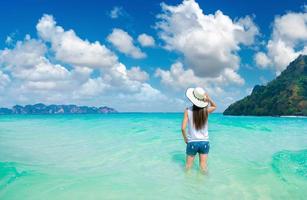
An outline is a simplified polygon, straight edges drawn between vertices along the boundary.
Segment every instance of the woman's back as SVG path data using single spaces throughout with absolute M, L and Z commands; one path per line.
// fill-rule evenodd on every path
M 188 133 L 187 138 L 188 136 L 188 142 L 201 141 L 209 141 L 208 130 L 208 120 L 204 121 L 204 124 L 202 128 L 198 130 L 196 128 L 193 119 L 193 106 L 187 108 L 188 116 Z

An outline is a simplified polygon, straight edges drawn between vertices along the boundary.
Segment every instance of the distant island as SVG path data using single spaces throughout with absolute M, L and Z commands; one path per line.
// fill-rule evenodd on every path
M 0 115 L 9 114 L 100 114 L 115 113 L 119 112 L 114 109 L 105 106 L 101 107 L 90 107 L 86 106 L 68 105 L 47 105 L 40 103 L 36 104 L 23 106 L 17 105 L 13 106 L 10 110 L 10 108 L 0 108 Z
M 225 115 L 245 115 L 268 116 L 281 116 L 290 115 L 303 116 L 307 116 L 307 55 L 300 55 L 297 59 L 290 63 L 288 67 L 275 79 L 270 82 L 265 86 L 257 85 L 253 88 L 252 93 L 248 96 L 230 105 L 223 113 Z

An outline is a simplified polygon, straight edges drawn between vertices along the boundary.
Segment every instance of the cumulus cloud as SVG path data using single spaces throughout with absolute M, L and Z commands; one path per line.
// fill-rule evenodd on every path
M 232 75 L 238 70 L 240 63 L 240 59 L 237 53 L 240 49 L 240 45 L 249 45 L 253 44 L 255 36 L 259 33 L 257 26 L 253 23 L 252 18 L 248 16 L 234 21 L 229 16 L 225 15 L 219 10 L 214 13 L 216 14 L 204 14 L 202 10 L 194 0 L 184 0 L 182 3 L 176 6 L 172 6 L 162 3 L 162 13 L 158 17 L 158 22 L 156 23 L 156 27 L 159 31 L 159 36 L 165 43 L 165 48 L 172 51 L 176 51 L 182 54 L 184 57 L 186 65 L 190 67 L 198 77 L 218 77 L 231 71 Z M 237 73 L 236 78 L 239 76 Z
M 196 85 L 204 85 L 205 83 L 204 79 L 202 79 L 199 77 L 195 76 L 193 70 L 189 69 L 185 70 L 181 62 L 178 62 L 173 64 L 170 68 L 170 70 L 165 70 L 158 68 L 156 71 L 155 76 L 160 77 L 163 84 L 171 87 L 176 90 L 180 90 L 185 89 L 188 87 Z
M 0 65 L 4 66 L 5 70 L 9 71 L 14 81 L 15 87 L 11 87 L 12 91 L 15 92 L 19 90 L 25 93 L 29 93 L 41 91 L 59 90 L 63 90 L 64 88 L 71 89 L 72 83 L 78 81 L 78 79 L 73 79 L 74 70 L 69 71 L 69 70 L 59 64 L 55 64 L 51 63 L 49 59 L 44 55 L 47 53 L 47 49 L 46 45 L 39 40 L 32 39 L 28 36 L 26 36 L 25 40 L 17 42 L 14 48 L 10 49 L 5 49 L 0 52 Z
M 95 68 L 107 68 L 112 66 L 117 63 L 117 56 L 106 47 L 98 42 L 91 43 L 87 40 L 83 40 L 77 36 L 73 30 L 65 31 L 61 26 L 57 26 L 56 22 L 52 15 L 44 15 L 39 21 L 36 27 L 39 36 L 45 41 L 51 43 L 52 49 L 55 53 L 55 57 L 59 60 L 73 65 L 77 65 L 90 67 Z
M 140 44 L 144 47 L 148 47 L 155 46 L 155 41 L 153 37 L 144 33 L 142 34 L 140 34 L 137 39 Z
M 107 37 L 108 41 L 114 45 L 118 50 L 119 51 L 125 54 L 134 58 L 138 59 L 146 57 L 146 54 L 141 51 L 140 48 L 136 47 L 133 42 L 133 38 L 125 31 L 124 30 L 115 28 L 117 29 L 113 29 L 112 33 Z
M 240 85 L 244 84 L 244 80 L 233 71 L 230 69 L 226 69 L 222 74 L 217 77 L 209 77 L 205 78 L 197 76 L 192 69 L 184 69 L 182 62 L 177 62 L 170 66 L 170 70 L 165 70 L 158 68 L 155 74 L 156 76 L 161 78 L 161 81 L 164 85 L 169 86 L 175 90 L 183 90 L 188 87 L 192 87 L 201 86 L 211 91 L 222 91 L 221 86 L 226 86 L 231 83 L 235 82 Z
M 9 45 L 13 42 L 13 38 L 11 36 L 7 36 L 5 42 L 5 43 Z
M 149 84 L 145 83 L 143 85 L 142 83 L 141 89 L 139 93 L 137 93 L 133 96 L 134 100 L 146 102 L 147 103 L 149 99 L 154 100 L 161 100 L 166 98 L 160 91 L 156 89 L 151 87 Z
M 177 98 L 173 96 L 168 96 L 164 94 L 159 90 L 150 86 L 148 83 L 142 83 L 140 92 L 136 93 L 133 95 L 121 94 L 117 96 L 119 97 L 113 100 L 114 101 L 119 101 L 118 105 L 120 106 L 118 107 L 125 107 L 129 108 L 128 111 L 130 111 L 135 112 L 136 110 L 143 111 L 160 111 L 162 107 L 164 112 L 171 111 L 176 111 L 180 110 L 180 111 L 188 104 L 181 99 Z M 125 104 L 119 103 L 121 102 L 125 102 Z
M 46 52 L 47 50 L 46 45 L 40 41 L 32 39 L 29 38 L 29 36 L 25 36 L 25 41 L 18 41 L 13 49 L 11 49 L 5 48 L 4 50 L 0 51 L 0 62 L 5 66 L 8 68 L 11 68 L 11 70 L 18 71 L 20 67 L 25 68 L 30 68 L 40 62 L 41 62 L 42 58 Z
M 229 104 L 245 95 L 233 86 L 242 86 L 245 82 L 243 78 L 237 73 L 240 65 L 240 58 L 238 54 L 242 45 L 249 46 L 254 44 L 255 38 L 259 33 L 258 27 L 254 23 L 252 17 L 248 16 L 234 20 L 229 17 L 218 10 L 213 14 L 204 14 L 198 4 L 193 0 L 185 0 L 180 4 L 173 7 L 162 3 L 162 12 L 158 17 L 158 21 L 155 25 L 159 32 L 158 34 L 164 43 L 164 48 L 170 51 L 178 52 L 180 56 L 183 56 L 183 61 L 172 64 L 169 69 L 164 69 L 158 68 L 155 73 L 156 77 L 160 78 L 161 82 L 167 89 L 171 89 L 175 92 L 183 91 L 188 87 L 202 86 L 212 97 L 216 99 L 219 105 L 219 109 L 222 110 Z
M 225 71 L 223 74 L 216 78 L 205 78 L 195 75 L 192 69 L 185 69 L 181 62 L 177 62 L 171 65 L 170 70 L 157 69 L 155 75 L 157 77 L 161 78 L 161 82 L 166 86 L 169 91 L 169 87 L 175 92 L 180 92 L 185 91 L 189 87 L 202 86 L 205 90 L 217 103 L 220 111 L 225 109 L 228 105 L 248 94 L 241 90 L 240 90 L 232 85 L 234 79 L 240 86 L 244 83 L 244 80 L 232 71 Z M 190 104 L 188 101 L 186 105 Z
M 113 19 L 115 19 L 123 15 L 123 8 L 122 7 L 114 6 L 112 10 L 110 11 L 109 16 Z
M 266 52 L 258 52 L 255 56 L 255 60 L 257 64 L 261 67 L 270 67 L 274 68 L 277 75 L 288 66 L 287 65 L 301 54 L 307 54 L 307 13 L 305 9 L 303 12 L 290 12 L 281 16 L 276 16 L 274 20 L 272 33 L 271 38 L 267 43 L 266 48 Z
M 70 72 L 64 67 L 58 64 L 51 64 L 49 60 L 45 58 L 42 58 L 41 62 L 38 63 L 31 68 L 25 69 L 27 68 L 20 68 L 20 70 L 16 71 L 14 71 L 14 76 L 20 78 L 20 79 L 24 79 L 32 81 L 52 81 L 63 80 L 67 79 L 70 74 Z
M 86 82 L 82 84 L 79 90 L 73 92 L 74 99 L 75 98 L 92 98 L 103 93 L 106 89 L 110 87 L 110 86 L 105 83 L 101 77 L 100 77 L 93 79 L 94 78 L 89 78 Z
M 9 76 L 1 71 L 0 72 L 0 90 L 4 88 L 11 80 L 10 80 Z
M 118 57 L 104 45 L 97 41 L 93 43 L 87 40 L 82 39 L 72 30 L 65 30 L 63 27 L 59 26 L 51 15 L 43 15 L 36 27 L 39 38 L 31 38 L 28 34 L 23 41 L 17 41 L 15 45 L 0 51 L 0 89 L 5 89 L 5 96 L 1 96 L 0 101 L 1 105 L 10 105 L 18 103 L 22 104 L 39 102 L 48 103 L 74 103 L 96 105 L 104 105 L 113 106 L 121 110 L 128 110 L 133 108 L 145 111 L 153 111 L 159 103 L 151 102 L 156 98 L 160 104 L 164 100 L 164 104 L 170 100 L 157 89 L 146 82 L 149 78 L 148 73 L 144 71 L 138 66 L 127 68 L 123 63 L 119 62 Z M 150 108 L 147 106 L 148 102 L 152 103 Z
M 253 19 L 252 17 L 248 16 L 241 18 L 235 23 L 240 26 L 235 30 L 236 33 L 234 34 L 237 41 L 240 45 L 240 43 L 246 45 L 252 45 L 255 41 L 255 36 L 259 34 L 259 32 L 258 27 L 254 24 Z
M 262 52 L 259 52 L 255 55 L 254 59 L 257 64 L 261 67 L 264 68 L 270 65 L 271 65 L 271 61 L 266 54 Z
M 132 80 L 141 81 L 139 82 L 144 82 L 148 80 L 149 78 L 149 76 L 147 72 L 140 70 L 142 69 L 138 66 L 134 67 L 131 67 L 133 68 L 129 69 L 127 73 L 128 73 L 128 77 Z

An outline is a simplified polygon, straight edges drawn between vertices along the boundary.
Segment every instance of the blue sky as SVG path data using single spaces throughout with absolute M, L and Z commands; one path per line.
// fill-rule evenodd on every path
M 296 56 L 307 52 L 307 8 L 303 1 L 284 0 L 277 3 L 273 0 L 261 1 L 229 1 L 225 0 L 205 1 L 195 0 L 177 1 L 143 1 L 139 0 L 129 1 L 84 1 L 34 0 L 22 1 L 2 1 L 0 16 L 0 93 L 0 106 L 11 106 L 15 104 L 49 103 L 72 103 L 88 105 L 108 105 L 123 111 L 182 111 L 185 106 L 189 105 L 184 95 L 186 87 L 203 86 L 218 104 L 218 111 L 222 111 L 231 103 L 249 94 L 254 85 L 266 83 L 276 77 Z

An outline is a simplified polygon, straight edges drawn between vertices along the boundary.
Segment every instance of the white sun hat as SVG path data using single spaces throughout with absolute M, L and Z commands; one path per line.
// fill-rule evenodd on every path
M 206 93 L 203 88 L 199 87 L 195 87 L 197 88 L 188 88 L 186 92 L 186 95 L 189 100 L 196 106 L 202 108 L 207 107 L 208 105 L 208 103 L 205 98 L 205 93 Z

